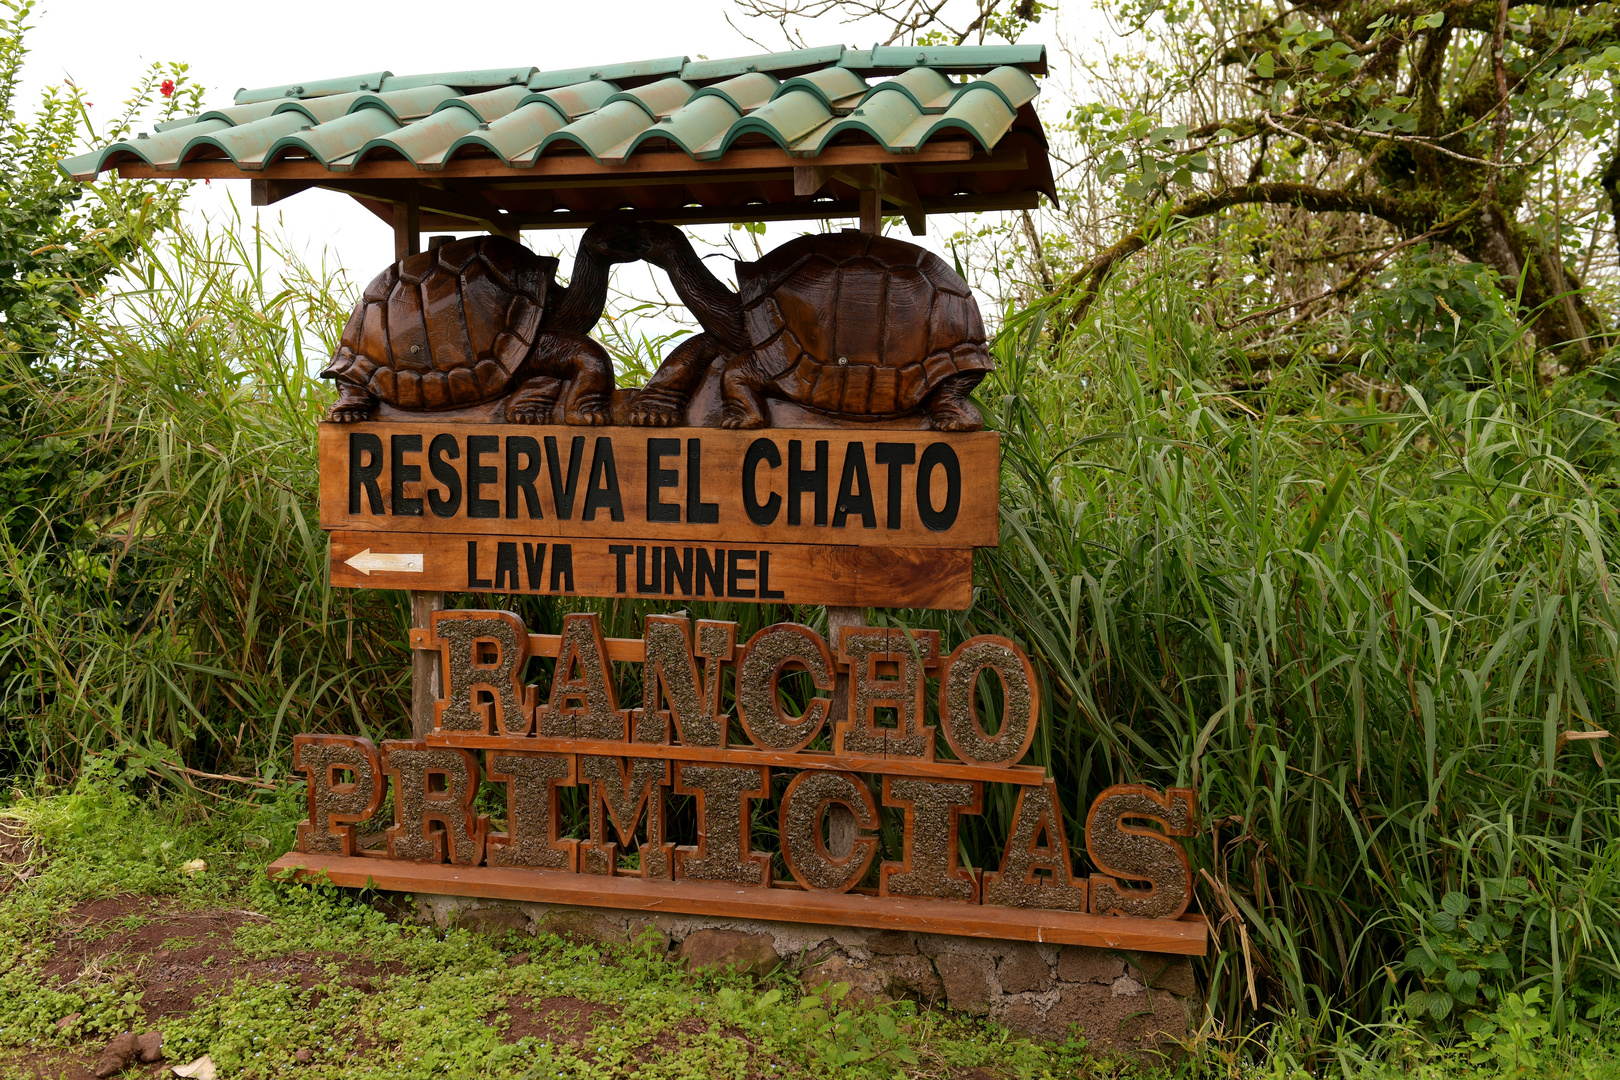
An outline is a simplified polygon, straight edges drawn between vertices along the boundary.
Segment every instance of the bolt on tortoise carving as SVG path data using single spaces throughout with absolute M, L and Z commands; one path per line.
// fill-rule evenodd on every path
M 965 281 L 933 253 L 903 241 L 851 232 L 800 237 L 736 269 L 739 291 L 734 293 L 707 270 L 682 232 L 670 225 L 654 223 L 642 226 L 635 241 L 644 259 L 666 270 L 676 291 L 705 329 L 673 350 L 631 405 L 631 423 L 661 426 L 681 424 L 686 406 L 715 358 L 723 358 L 721 427 L 756 428 L 770 424 L 765 398 L 785 399 L 840 419 L 871 420 L 925 412 L 936 430 L 980 430 L 983 420 L 968 395 L 994 365 L 977 305 Z
M 430 411 L 480 404 L 510 394 L 504 417 L 514 423 L 545 423 L 554 417 L 568 424 L 608 423 L 614 380 L 612 362 L 602 346 L 584 335 L 596 324 L 606 303 L 609 265 L 640 258 L 627 242 L 632 234 L 626 225 L 593 226 L 581 241 L 570 285 L 562 289 L 553 281 L 558 260 L 536 255 L 517 242 L 496 235 L 452 241 L 389 266 L 368 285 L 344 329 L 339 346 L 322 376 L 336 381 L 340 397 L 326 415 L 329 421 L 352 422 L 369 419 L 381 400 L 402 409 Z

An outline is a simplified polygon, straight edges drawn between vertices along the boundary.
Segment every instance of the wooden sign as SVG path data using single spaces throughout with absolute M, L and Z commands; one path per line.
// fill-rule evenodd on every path
M 1077 871 L 1058 790 L 1041 769 L 1020 764 L 1039 721 L 1039 691 L 1029 659 L 1007 639 L 981 635 L 943 654 L 936 632 L 844 626 L 831 644 L 801 624 L 769 625 L 741 643 L 734 623 L 649 615 L 641 640 L 603 639 L 594 614 L 568 615 L 558 635 L 530 634 L 515 615 L 502 611 L 439 611 L 412 645 L 437 654 L 444 687 L 431 733 L 419 740 L 374 744 L 360 737 L 297 735 L 294 765 L 308 777 L 309 818 L 299 829 L 298 849 L 271 868 L 323 874 L 336 883 L 542 901 L 871 926 L 908 926 L 940 932 L 1193 953 L 1205 948 L 1204 925 L 1182 920 L 1191 896 L 1190 864 L 1176 839 L 1195 830 L 1194 793 L 1123 785 L 1102 791 L 1089 808 L 1083 842 L 1094 872 Z M 1012 784 L 1018 797 L 998 861 L 985 868 L 963 865 L 957 838 L 962 818 L 984 812 L 986 784 Z M 791 704 L 779 693 L 782 679 L 799 671 L 823 694 L 846 682 L 848 699 L 836 718 L 826 695 Z M 580 790 L 588 807 L 585 836 L 563 836 L 559 797 L 568 788 Z M 671 795 L 693 797 L 698 819 L 690 836 L 671 836 L 666 804 Z M 755 847 L 754 810 L 775 808 L 780 859 Z M 483 781 L 506 786 L 504 813 L 495 821 L 474 811 L 473 800 Z M 621 703 L 613 664 L 639 665 L 639 699 Z M 856 835 L 841 845 L 830 840 L 827 815 L 836 804 L 855 821 Z M 371 840 L 358 832 L 391 792 L 393 823 Z M 1000 717 L 979 716 L 977 687 L 987 678 L 999 685 Z M 534 657 L 555 659 L 549 687 L 524 681 Z M 900 848 L 880 859 L 883 814 L 899 824 Z
M 893 607 L 966 608 L 971 600 L 971 550 L 998 543 L 999 435 L 985 432 L 952 433 L 885 428 L 737 430 L 557 427 L 416 422 L 324 424 L 320 430 L 321 526 L 332 532 L 331 576 L 336 586 Z
M 321 424 L 321 526 L 327 529 L 563 537 L 655 537 L 666 543 L 801 544 L 968 549 L 998 544 L 999 435 L 984 432 L 956 435 L 925 431 L 808 429 L 753 432 L 709 429 L 581 428 L 415 423 Z
M 319 432 L 321 526 L 331 533 L 331 583 L 343 587 L 871 607 L 968 608 L 974 548 L 998 544 L 999 447 L 970 396 L 995 363 L 971 289 L 948 264 L 917 246 L 866 231 L 801 237 L 736 268 L 737 290 L 717 279 L 677 229 L 654 222 L 599 222 L 584 235 L 567 288 L 556 285 L 556 263 L 495 236 L 454 241 L 402 258 L 368 284 L 325 371 L 340 393 Z M 1192 893 L 1189 863 L 1177 840 L 1195 828 L 1194 792 L 1121 785 L 1091 803 L 1082 839 L 1093 872 L 1078 871 L 1059 792 L 1042 769 L 1021 764 L 1039 724 L 1039 688 L 1031 661 L 1006 638 L 977 636 L 946 653 L 936 632 L 840 625 L 832 643 L 801 624 L 775 623 L 740 643 L 734 623 L 648 615 L 641 640 L 604 639 L 594 614 L 567 614 L 558 634 L 533 634 L 509 611 L 436 610 L 411 645 L 437 659 L 443 690 L 423 737 L 382 743 L 339 735 L 296 735 L 293 764 L 307 776 L 309 813 L 294 851 L 270 867 L 353 886 L 1201 954 L 1207 927 L 1184 917 Z M 660 266 L 702 327 L 673 348 L 644 387 L 618 390 L 607 350 L 587 336 L 604 309 L 610 265 L 633 259 Z M 987 868 L 963 864 L 960 829 L 998 783 L 1017 792 L 999 855 Z M 639 700 L 621 703 L 614 664 L 635 664 Z M 480 814 L 476 797 L 486 783 L 505 787 L 502 813 Z M 756 810 L 774 811 L 776 851 L 759 850 Z M 533 658 L 552 660 L 549 686 L 527 683 Z M 577 829 L 564 830 L 564 792 L 579 812 Z M 425 693 L 432 664 L 419 661 L 415 689 Z M 817 693 L 786 697 L 789 678 Z M 978 715 L 986 700 L 999 702 L 1000 718 Z M 388 803 L 393 821 L 367 827 Z
M 332 581 L 338 586 L 834 605 L 844 607 L 967 608 L 971 600 L 971 549 L 998 544 L 999 447 L 970 396 L 995 363 L 973 293 L 954 268 L 915 244 L 864 233 L 805 235 L 736 268 L 738 291 L 716 278 L 679 230 L 663 223 L 616 220 L 594 224 L 582 238 L 568 287 L 555 282 L 556 263 L 500 236 L 451 240 L 387 266 L 364 290 L 324 371 L 340 392 L 320 430 L 321 526 L 333 534 Z M 608 352 L 588 335 L 604 311 L 611 265 L 637 259 L 660 266 L 703 329 L 679 341 L 644 387 L 618 390 Z
M 340 587 L 573 595 L 644 599 L 730 601 L 862 607 L 887 606 L 902 598 L 909 607 L 961 609 L 971 604 L 972 550 L 778 545 L 665 544 L 627 539 L 504 538 L 498 536 L 342 531 L 331 534 L 331 581 Z

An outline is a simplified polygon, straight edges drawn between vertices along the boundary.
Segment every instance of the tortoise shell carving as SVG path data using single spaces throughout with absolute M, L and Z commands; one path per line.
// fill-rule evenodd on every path
M 643 226 L 636 244 L 644 258 L 663 268 L 706 332 L 688 338 L 673 350 L 631 406 L 631 422 L 654 425 L 678 424 L 697 385 L 715 359 L 721 362 L 722 427 L 753 428 L 770 423 L 765 398 L 784 399 L 848 422 L 923 414 L 939 430 L 978 430 L 983 421 L 968 395 L 994 365 L 977 305 L 966 282 L 936 255 L 901 240 L 852 232 L 798 237 L 753 262 L 738 262 L 735 293 L 710 273 L 679 229 L 656 223 Z
M 381 401 L 403 410 L 446 410 L 507 398 L 505 415 L 508 422 L 541 423 L 552 420 L 554 409 L 567 424 L 606 423 L 614 378 L 611 360 L 599 344 L 585 336 L 599 318 L 606 301 L 609 264 L 638 257 L 617 242 L 631 234 L 623 226 L 603 225 L 589 230 L 582 241 L 569 287 L 555 285 L 556 259 L 536 255 L 517 242 L 498 236 L 480 236 L 450 242 L 394 263 L 370 282 L 342 332 L 339 347 L 322 375 L 337 382 L 341 395 L 327 419 L 344 422 L 368 419 Z
M 535 343 L 557 260 L 534 255 L 518 244 L 501 237 L 481 236 L 447 243 L 434 251 L 411 256 L 384 270 L 367 286 L 342 335 L 341 343 L 324 376 L 357 383 L 382 400 L 405 409 L 441 409 L 480 403 L 501 395 Z
M 796 238 L 756 262 L 738 264 L 737 275 L 745 322 L 760 370 L 787 399 L 822 411 L 850 416 L 891 416 L 913 412 L 933 389 L 952 374 L 993 370 L 977 305 L 966 283 L 936 255 L 909 243 L 878 236 L 846 233 Z

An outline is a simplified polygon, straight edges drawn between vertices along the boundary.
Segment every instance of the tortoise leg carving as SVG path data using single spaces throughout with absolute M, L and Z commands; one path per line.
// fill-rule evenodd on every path
M 769 426 L 770 420 L 763 394 L 766 383 L 752 363 L 732 363 L 724 373 L 721 380 L 722 412 L 720 426 L 729 429 L 755 429 Z
M 979 411 L 968 396 L 983 376 L 981 372 L 964 372 L 946 377 L 922 403 L 934 429 L 942 431 L 975 431 L 983 429 L 983 420 Z
M 557 400 L 563 389 L 563 380 L 550 376 L 536 375 L 520 383 L 508 399 L 506 407 L 506 419 L 512 423 L 543 424 L 550 422 Z
M 519 389 L 509 400 L 506 411 L 508 423 L 546 423 L 554 411 L 558 420 L 567 425 L 600 425 L 610 422 L 614 376 L 611 359 L 600 344 L 583 335 L 561 332 L 540 332 L 530 359 L 518 373 Z M 550 401 L 546 401 L 547 381 L 563 380 L 561 392 L 551 391 Z
M 646 385 L 636 394 L 629 415 L 630 424 L 653 426 L 674 426 L 682 423 L 688 403 L 714 360 L 724 350 L 713 334 L 701 333 L 692 336 L 672 350 Z
M 378 400 L 365 390 L 349 382 L 338 381 L 339 397 L 327 414 L 326 419 L 331 422 L 341 423 L 360 422 L 367 420 L 374 414 L 378 406 Z

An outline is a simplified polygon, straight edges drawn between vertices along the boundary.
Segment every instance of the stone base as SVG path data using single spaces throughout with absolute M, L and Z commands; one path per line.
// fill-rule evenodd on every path
M 726 967 L 760 976 L 779 969 L 796 975 L 807 988 L 826 983 L 848 982 L 851 1000 L 871 1002 L 904 998 L 989 1018 L 1014 1031 L 1058 1040 L 1077 1030 L 1097 1049 L 1130 1052 L 1169 1049 L 1194 1026 L 1199 1005 L 1191 963 L 1188 957 L 856 928 L 830 928 L 760 920 L 720 919 L 587 907 L 421 895 L 415 897 L 420 915 L 441 927 L 457 926 L 481 933 L 546 933 L 598 942 L 628 943 L 650 933 L 671 957 L 698 967 Z

